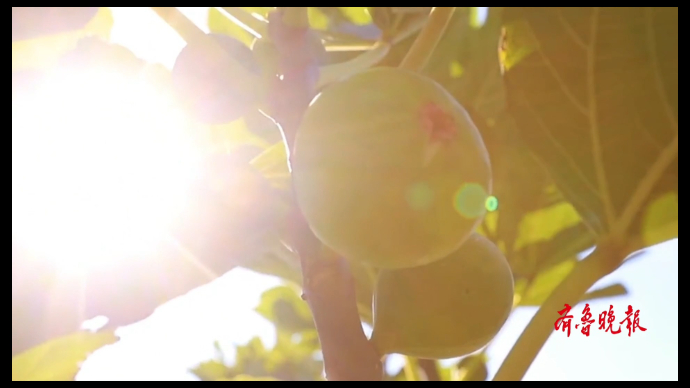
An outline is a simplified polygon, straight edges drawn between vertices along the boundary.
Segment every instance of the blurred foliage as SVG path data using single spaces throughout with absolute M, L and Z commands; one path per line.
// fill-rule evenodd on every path
M 498 209 L 487 217 L 480 230 L 506 254 L 515 275 L 517 306 L 539 306 L 574 268 L 578 255 L 594 245 L 597 237 L 611 228 L 608 210 L 619 217 L 645 173 L 678 131 L 678 8 L 629 8 L 489 7 L 487 20 L 481 20 L 477 7 L 460 7 L 423 73 L 441 83 L 467 109 L 480 130 L 491 155 Z M 53 269 L 33 265 L 29 254 L 13 244 L 13 380 L 72 380 L 86 354 L 116 339 L 110 333 L 65 335 L 76 330 L 75 298 L 61 303 L 62 322 L 53 322 L 57 328 L 48 335 L 29 323 L 44 320 L 50 293 L 55 290 Z M 310 381 L 322 379 L 318 342 L 309 311 L 293 284 L 266 291 L 255 311 L 276 324 L 277 342 L 270 350 L 257 338 L 238 348 L 232 366 L 216 359 L 200 364 L 193 372 L 203 380 L 251 380 Z M 108 41 L 114 20 L 108 7 L 13 7 L 13 37 L 12 50 L 13 92 L 36 85 L 42 71 L 55 66 L 87 36 Z M 233 122 L 206 128 L 212 152 L 235 154 L 240 161 L 230 173 L 254 181 L 249 190 L 246 182 L 235 182 L 268 204 L 264 213 L 277 213 L 290 202 L 287 158 L 279 129 L 273 121 L 256 112 Z M 125 325 L 148 316 L 156 306 L 210 281 L 177 250 L 167 247 L 160 249 L 159 271 L 166 280 L 154 285 L 141 276 L 113 278 L 105 274 L 91 274 L 92 299 L 100 301 L 92 310 L 109 316 L 114 325 Z M 336 46 L 366 46 L 413 23 L 427 7 L 309 7 L 309 22 L 329 49 L 326 64 L 352 59 L 363 50 L 331 51 Z M 284 225 L 267 216 L 256 222 L 257 215 L 244 215 L 255 221 L 240 225 L 246 233 L 232 241 L 234 249 L 246 241 L 260 241 L 231 257 L 216 244 L 197 256 L 219 275 L 238 265 L 300 284 L 299 260 L 280 243 Z M 633 231 L 647 246 L 678 237 L 678 186 L 676 157 L 635 219 Z M 254 37 L 235 23 L 229 12 L 237 12 L 261 30 L 270 7 L 209 8 L 208 24 L 210 31 L 230 35 L 249 45 Z M 189 241 L 224 240 L 228 237 L 226 219 L 240 208 L 222 205 L 228 198 L 202 197 L 208 213 L 215 213 L 218 224 L 203 227 L 214 233 L 190 235 Z M 484 353 L 466 357 L 457 365 L 437 369 L 441 380 L 483 381 L 487 376 Z M 358 286 L 358 302 L 363 321 L 371 321 L 372 269 L 353 267 Z M 380 66 L 396 66 L 411 46 L 415 33 L 395 44 Z M 169 70 L 147 63 L 141 71 L 163 86 L 169 83 Z M 626 295 L 625 286 L 617 284 L 589 292 L 584 299 Z M 595 170 L 593 144 L 602 146 L 604 172 Z M 387 380 L 409 380 L 404 369 Z M 264 239 L 246 238 L 260 230 Z M 58 339 L 27 350 L 50 337 Z M 133 267 L 127 273 L 139 274 L 145 270 Z M 259 183 L 254 173 L 262 174 L 266 182 Z M 261 189 L 267 181 L 273 190 Z M 132 306 L 121 300 L 136 300 Z
M 99 333 L 81 332 L 51 340 L 13 357 L 12 362 L 12 381 L 72 381 L 79 370 L 79 364 L 87 358 L 90 353 L 102 347 L 116 342 L 119 338 L 109 331 L 104 331 Z
M 296 287 L 286 285 L 271 289 L 263 293 L 260 302 L 255 311 L 276 325 L 276 345 L 270 349 L 266 348 L 261 339 L 257 337 L 235 349 L 234 362 L 227 366 L 223 361 L 224 357 L 222 353 L 215 359 L 204 362 L 191 370 L 200 379 L 209 381 L 226 380 L 237 380 L 244 375 L 254 378 L 271 379 L 282 381 L 316 381 L 323 380 L 322 373 L 323 366 L 319 358 L 320 353 L 318 337 L 313 324 L 309 308 L 299 295 Z

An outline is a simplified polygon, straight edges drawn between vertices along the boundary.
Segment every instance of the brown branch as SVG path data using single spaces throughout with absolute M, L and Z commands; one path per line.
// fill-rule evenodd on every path
M 363 331 L 356 303 L 354 278 L 345 259 L 325 253 L 319 240 L 315 237 L 299 209 L 293 204 L 289 242 L 300 258 L 303 276 L 303 296 L 310 307 L 321 344 L 327 380 L 333 381 L 382 381 L 383 369 L 380 356 Z M 301 45 L 305 44 L 304 37 L 309 28 L 295 22 L 302 19 L 297 15 L 289 15 L 288 19 L 294 24 L 288 25 L 283 18 L 289 13 L 296 12 L 299 7 L 280 9 L 269 16 L 269 36 L 277 46 L 281 61 L 282 79 L 275 79 L 271 95 L 272 117 L 279 123 L 288 149 L 292 149 L 294 138 L 302 116 L 315 92 L 315 82 L 310 82 L 313 78 L 310 73 L 319 69 L 315 57 L 311 61 L 292 57 L 301 51 Z

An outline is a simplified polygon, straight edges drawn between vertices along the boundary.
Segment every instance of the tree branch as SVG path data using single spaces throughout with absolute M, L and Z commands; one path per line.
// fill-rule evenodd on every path
M 434 7 L 431 12 L 425 26 L 418 36 L 407 54 L 400 64 L 400 68 L 416 71 L 420 71 L 424 68 L 446 29 L 455 11 L 456 7 Z
M 553 333 L 554 324 L 558 316 L 557 311 L 561 310 L 566 303 L 574 307 L 581 300 L 583 295 L 600 279 L 610 273 L 617 268 L 625 257 L 625 251 L 615 240 L 607 240 L 598 245 L 594 252 L 578 263 L 571 273 L 566 278 L 552 293 L 539 309 L 519 338 L 502 364 L 493 381 L 517 381 L 521 380 L 549 337 Z
M 382 381 L 383 369 L 380 356 L 364 333 L 357 308 L 354 279 L 346 260 L 324 251 L 321 242 L 315 237 L 299 209 L 293 205 L 289 243 L 300 258 L 303 276 L 303 296 L 310 307 L 321 344 L 327 380 L 335 381 Z M 304 112 L 315 92 L 316 81 L 313 72 L 318 72 L 318 63 L 315 58 L 293 58 L 293 56 L 306 53 L 308 26 L 305 26 L 306 7 L 291 7 L 284 9 L 280 7 L 269 15 L 269 37 L 276 44 L 281 61 L 282 79 L 275 78 L 271 95 L 271 115 L 281 127 L 288 150 L 293 148 L 294 138 Z M 295 12 L 303 12 L 301 16 Z
M 148 7 L 152 10 L 176 32 L 186 42 L 202 39 L 206 34 L 175 7 Z

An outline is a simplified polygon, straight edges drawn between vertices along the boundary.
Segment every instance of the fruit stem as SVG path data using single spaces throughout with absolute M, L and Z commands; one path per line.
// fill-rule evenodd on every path
M 554 323 L 558 317 L 557 311 L 561 310 L 566 303 L 574 307 L 581 300 L 583 295 L 600 279 L 615 270 L 625 257 L 625 253 L 614 241 L 604 240 L 597 247 L 593 253 L 577 264 L 570 274 L 566 277 L 541 306 L 519 338 L 502 364 L 492 381 L 517 381 L 521 380 L 549 337 L 554 331 Z
M 430 57 L 444 33 L 455 11 L 456 7 L 434 7 L 431 11 L 428 19 L 425 25 L 399 66 L 400 68 L 415 71 L 420 71 L 424 68 Z

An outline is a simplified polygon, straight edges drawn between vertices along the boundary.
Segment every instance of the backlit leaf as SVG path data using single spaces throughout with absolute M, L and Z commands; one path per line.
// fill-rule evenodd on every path
M 226 14 L 214 7 L 209 7 L 208 16 L 208 27 L 210 32 L 222 34 L 230 36 L 242 42 L 248 47 L 250 47 L 254 37 L 237 24 L 230 19 Z
M 76 47 L 77 42 L 82 38 L 92 34 L 108 41 L 114 21 L 110 9 L 106 7 L 100 7 L 93 17 L 81 24 L 75 25 L 71 28 L 56 30 L 49 34 L 22 34 L 21 41 L 13 38 L 12 49 L 12 71 L 22 69 L 46 69 L 56 64 L 62 55 Z M 36 8 L 57 8 L 64 9 L 70 7 L 31 7 L 32 10 Z M 13 25 L 15 8 L 27 8 L 25 7 L 13 7 Z
M 97 333 L 81 332 L 53 340 L 42 344 L 12 358 L 12 381 L 72 381 L 80 369 L 80 363 L 86 359 L 90 353 L 106 345 L 114 343 L 119 339 L 111 332 L 102 332 Z
M 643 179 L 654 163 L 665 158 L 678 134 L 678 7 L 510 7 L 504 14 L 504 33 L 501 46 L 504 65 L 508 105 L 522 137 L 548 168 L 562 191 L 592 228 L 599 233 L 607 233 L 620 217 Z M 678 193 L 677 154 L 665 162 L 648 199 L 633 221 L 632 234 L 651 236 L 644 239 L 661 242 L 677 236 L 677 216 L 670 201 L 650 213 L 646 209 L 649 204 L 671 192 Z M 645 219 L 655 220 L 645 228 Z
M 295 288 L 288 286 L 279 286 L 264 292 L 261 297 L 261 302 L 255 309 L 255 311 L 275 324 L 278 330 L 283 330 L 292 333 L 296 333 L 314 329 L 311 312 L 307 304 L 300 296 Z

